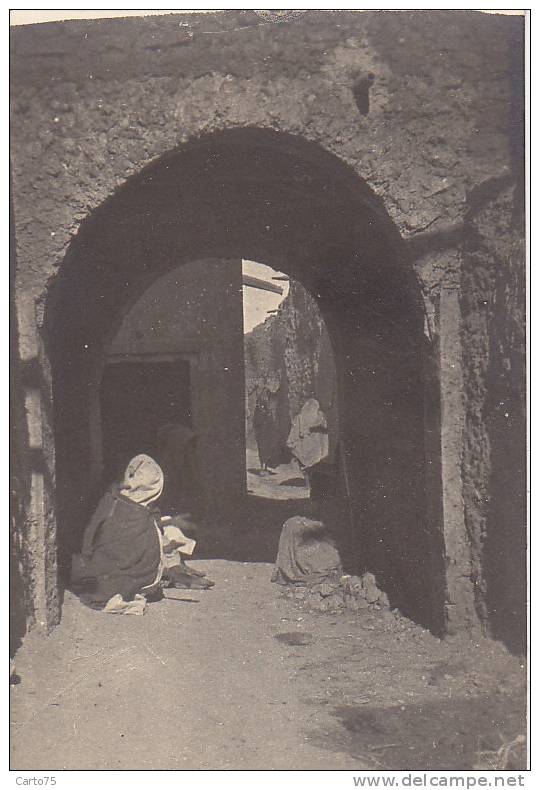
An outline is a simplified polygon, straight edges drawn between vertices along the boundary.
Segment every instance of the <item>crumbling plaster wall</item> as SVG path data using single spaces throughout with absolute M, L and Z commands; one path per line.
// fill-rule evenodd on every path
M 493 179 L 472 192 L 468 199 L 463 252 L 461 302 L 463 321 L 464 382 L 466 411 L 462 470 L 467 532 L 470 540 L 472 574 L 475 584 L 477 605 L 482 618 L 490 621 L 494 635 L 505 640 L 513 649 L 524 651 L 526 644 L 526 545 L 526 399 L 524 221 L 521 191 L 508 179 Z
M 288 295 L 278 307 L 276 315 L 271 316 L 245 336 L 245 362 L 249 412 L 247 429 L 249 435 L 252 430 L 252 420 L 256 399 L 256 385 L 262 385 L 266 377 L 271 382 L 280 382 L 278 397 L 278 429 L 283 447 L 285 447 L 292 421 L 308 398 L 316 397 L 326 416 L 329 429 L 330 457 L 334 460 L 338 434 L 338 400 L 336 371 L 329 334 L 316 302 L 301 284 L 292 280 Z
M 323 147 L 351 166 L 382 200 L 403 237 L 414 247 L 421 231 L 439 232 L 439 251 L 427 249 L 415 267 L 426 298 L 428 335 L 441 354 L 441 412 L 448 420 L 441 439 L 446 468 L 445 529 L 458 548 L 450 559 L 467 588 L 467 562 L 460 472 L 463 407 L 460 386 L 461 345 L 459 301 L 459 256 L 454 242 L 443 238 L 448 226 L 463 221 L 466 193 L 484 180 L 510 171 L 511 54 L 522 37 L 522 20 L 457 11 L 383 12 L 313 11 L 281 24 L 263 23 L 254 13 L 249 11 L 125 20 L 55 23 L 12 30 L 12 153 L 18 264 L 16 295 L 20 344 L 28 359 L 40 358 L 39 326 L 49 284 L 63 262 L 67 246 L 86 217 L 133 174 L 165 152 L 201 135 L 233 127 L 257 127 L 296 134 Z M 359 112 L 352 89 L 371 72 L 374 76 L 367 115 Z M 469 618 L 471 592 L 468 588 L 455 619 L 459 628 Z M 439 342 L 439 306 L 443 304 L 445 337 Z M 37 409 L 42 411 L 48 400 L 45 383 Z M 51 548 L 52 528 L 44 537 Z
M 13 219 L 11 215 L 10 262 L 10 286 L 9 293 L 10 315 L 10 375 L 9 384 L 10 418 L 10 522 L 9 539 L 10 561 L 10 657 L 14 654 L 26 632 L 27 625 L 34 622 L 34 607 L 35 591 L 25 581 L 31 573 L 29 566 L 28 525 L 25 519 L 29 504 L 30 478 L 30 465 L 28 436 L 24 403 L 24 371 L 20 358 L 15 295 L 16 256 Z
M 382 199 L 404 236 L 462 218 L 466 190 L 509 167 L 509 118 L 510 94 L 508 54 L 520 22 L 469 12 L 433 12 L 311 12 L 289 23 L 263 24 L 250 12 L 163 18 L 54 23 L 15 29 L 12 34 L 14 200 L 20 263 L 20 280 L 39 294 L 62 261 L 68 242 L 88 213 L 104 201 L 125 180 L 161 154 L 198 135 L 236 126 L 269 128 L 296 134 L 318 143 L 352 166 Z M 367 117 L 359 113 L 351 90 L 357 72 L 375 74 Z

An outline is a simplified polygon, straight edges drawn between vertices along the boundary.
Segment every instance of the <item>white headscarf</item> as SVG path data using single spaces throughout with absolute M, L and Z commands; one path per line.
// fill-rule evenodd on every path
M 120 488 L 120 493 L 137 503 L 146 506 L 157 499 L 162 494 L 164 479 L 163 473 L 157 462 L 149 456 L 144 454 L 140 454 L 133 458 L 129 463 L 126 469 L 123 482 Z

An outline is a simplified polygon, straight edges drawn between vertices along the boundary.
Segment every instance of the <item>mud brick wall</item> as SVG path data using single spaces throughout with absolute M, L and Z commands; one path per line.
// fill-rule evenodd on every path
M 463 254 L 461 300 L 463 316 L 464 379 L 466 410 L 463 461 L 463 486 L 467 529 L 472 549 L 472 567 L 480 616 L 491 622 L 494 634 L 523 649 L 526 641 L 526 493 L 524 483 L 526 475 L 526 400 L 524 222 L 521 190 L 508 179 L 496 179 L 482 185 L 469 196 Z
M 50 275 L 59 266 L 69 239 L 86 215 L 141 166 L 194 135 L 242 125 L 288 131 L 319 142 L 351 165 L 384 198 L 387 209 L 405 236 L 461 217 L 466 191 L 509 166 L 512 91 L 510 82 L 513 53 L 520 43 L 522 21 L 466 12 L 345 12 L 311 12 L 287 24 L 262 24 L 252 12 L 161 18 L 53 23 L 13 29 L 12 37 L 14 203 L 17 226 L 26 230 L 19 240 L 22 277 L 39 290 L 45 267 Z M 368 115 L 359 112 L 353 90 L 359 79 L 373 73 Z M 39 218 L 32 210 L 39 203 Z
M 331 343 L 324 321 L 315 301 L 299 283 L 291 281 L 289 294 L 279 306 L 276 316 L 272 316 L 245 336 L 246 383 L 247 391 L 252 393 L 249 399 L 248 435 L 252 429 L 252 419 L 256 398 L 255 385 L 263 382 L 266 376 L 271 381 L 280 382 L 278 423 L 282 441 L 285 446 L 292 421 L 308 398 L 316 397 L 328 418 L 332 455 L 334 452 L 338 434 L 337 389 L 336 374 Z
M 243 231 L 244 246 L 204 250 L 204 254 L 246 257 L 286 269 L 284 255 L 298 260 L 298 278 L 320 298 L 330 332 L 338 341 L 337 365 L 344 397 L 354 405 L 358 385 L 370 393 L 399 391 L 377 350 L 382 338 L 397 349 L 407 320 L 405 304 L 410 272 L 423 299 L 424 339 L 421 354 L 426 388 L 433 396 L 425 410 L 425 468 L 438 469 L 427 497 L 435 504 L 427 533 L 414 526 L 416 514 L 409 512 L 406 541 L 391 530 L 381 556 L 401 564 L 401 585 L 432 577 L 443 631 L 472 629 L 485 622 L 498 634 L 495 588 L 487 582 L 488 552 L 479 550 L 479 534 L 501 530 L 493 513 L 478 515 L 478 496 L 491 487 L 502 456 L 508 434 L 492 426 L 501 418 L 492 404 L 505 399 L 495 391 L 508 389 L 519 366 L 504 367 L 516 333 L 501 304 L 522 303 L 517 227 L 512 255 L 506 255 L 508 240 L 495 223 L 484 223 L 486 257 L 506 273 L 497 278 L 496 318 L 478 331 L 475 309 L 484 299 L 484 284 L 462 270 L 470 249 L 462 228 L 468 213 L 467 195 L 492 178 L 513 178 L 522 148 L 520 114 L 523 20 L 469 11 L 351 12 L 311 11 L 279 24 L 264 23 L 251 11 L 138 19 L 53 23 L 12 30 L 12 151 L 14 224 L 17 260 L 14 296 L 20 357 L 37 375 L 21 386 L 27 414 L 20 418 L 36 441 L 37 467 L 23 499 L 27 503 L 18 530 L 37 524 L 42 550 L 32 560 L 25 580 L 40 623 L 58 618 L 54 577 L 55 550 L 54 465 L 47 317 L 53 284 L 92 253 L 87 229 L 105 215 L 104 201 L 121 200 L 127 186 L 158 162 L 174 176 L 167 189 L 171 199 L 188 179 L 195 207 L 204 167 L 197 182 L 185 164 L 172 169 L 176 154 L 226 136 L 258 140 L 259 152 L 279 145 L 298 163 L 279 172 L 274 159 L 257 178 L 265 178 L 274 211 L 284 207 L 279 237 L 248 213 L 257 185 L 250 179 L 262 156 L 246 163 L 241 198 L 223 177 L 205 197 L 210 210 L 203 216 L 185 200 L 180 217 L 195 229 L 181 241 L 154 234 L 147 266 L 160 268 L 166 245 L 187 256 L 201 237 L 211 236 L 222 219 L 212 200 L 218 196 L 231 210 L 224 245 Z M 377 445 L 375 429 L 350 405 L 347 431 L 364 453 Z M 384 526 L 397 517 L 374 490 L 389 470 L 372 468 L 373 505 L 364 520 Z M 145 250 L 151 235 L 141 238 L 146 208 L 141 202 L 132 208 L 140 214 L 116 218 Z M 319 160 L 335 162 L 336 178 L 310 182 L 305 169 Z M 491 373 L 478 384 L 477 348 L 490 349 Z M 383 236 L 400 270 L 379 262 Z M 417 378 L 416 362 L 411 361 L 399 386 Z M 512 543 L 515 567 L 522 568 L 522 544 Z M 396 418 L 387 425 L 399 426 L 397 398 L 385 397 Z M 84 264 L 101 273 L 106 263 L 98 256 Z M 397 549 L 405 543 L 409 556 L 407 573 Z M 397 447 L 396 432 L 388 427 L 387 449 Z M 511 206 L 504 201 L 497 206 L 504 223 Z M 356 259 L 350 253 L 354 238 L 363 240 Z M 332 249 L 325 248 L 332 232 L 320 230 L 333 219 Z M 361 329 L 370 335 L 368 347 L 356 337 Z M 412 447 L 413 436 L 401 436 L 400 447 Z M 370 458 L 354 456 L 356 470 Z M 234 231 L 235 213 L 246 220 Z M 359 273 L 369 269 L 371 280 L 366 284 Z M 425 600 L 427 587 L 414 594 Z M 161 206 L 165 217 L 173 202 Z M 419 559 L 429 544 L 428 559 Z M 333 282 L 334 302 L 327 296 Z

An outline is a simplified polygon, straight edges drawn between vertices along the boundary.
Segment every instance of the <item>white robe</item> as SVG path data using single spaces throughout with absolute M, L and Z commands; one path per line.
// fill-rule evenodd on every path
M 298 415 L 294 418 L 287 442 L 287 446 L 303 468 L 309 468 L 315 465 L 328 456 L 329 448 L 329 442 L 326 418 L 316 399 L 312 398 L 306 401 Z

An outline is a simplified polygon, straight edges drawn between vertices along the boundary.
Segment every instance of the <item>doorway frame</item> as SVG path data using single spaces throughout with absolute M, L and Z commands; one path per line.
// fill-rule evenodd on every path
M 188 351 L 162 353 L 130 354 L 104 354 L 89 399 L 90 450 L 92 482 L 96 484 L 102 478 L 104 467 L 104 453 L 103 428 L 101 402 L 101 389 L 105 368 L 109 365 L 117 365 L 131 363 L 153 363 L 182 361 L 188 363 L 190 367 L 190 397 L 193 427 L 195 431 L 200 419 L 197 406 L 198 400 L 196 395 L 200 386 L 199 373 L 200 366 L 199 362 L 200 352 Z M 201 461 L 197 457 L 197 462 Z

